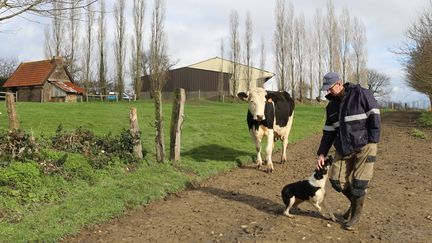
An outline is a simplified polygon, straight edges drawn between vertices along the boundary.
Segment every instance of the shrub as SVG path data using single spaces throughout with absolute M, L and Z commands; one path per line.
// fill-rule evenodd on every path
M 412 128 L 411 135 L 414 136 L 416 138 L 425 139 L 427 138 L 426 134 L 419 130 L 415 128 L 413 130 Z
M 82 153 L 87 157 L 92 167 L 96 169 L 102 169 L 109 165 L 114 158 L 117 157 L 124 161 L 125 164 L 134 164 L 140 162 L 133 154 L 133 144 L 136 138 L 129 130 L 123 129 L 119 136 L 115 137 L 110 134 L 110 133 L 104 136 L 98 137 L 94 135 L 91 131 L 82 128 L 78 128 L 72 132 L 68 132 L 64 131 L 61 125 L 57 129 L 55 134 L 51 139 L 53 148 L 63 151 L 73 153 Z
M 64 131 L 61 123 L 56 130 L 55 134 L 51 139 L 53 149 L 54 148 L 63 151 L 75 153 L 89 153 L 95 142 L 94 143 L 95 138 L 94 134 L 90 130 L 84 129 L 81 127 L 76 128 L 75 132 L 70 132 Z
M 24 162 L 28 160 L 40 160 L 39 147 L 32 135 L 26 133 L 21 130 L 13 130 L 0 134 L 0 156 L 2 161 L 0 165 L 7 166 L 11 161 L 16 160 Z
M 432 128 L 432 113 L 428 112 L 430 113 L 423 112 L 418 120 L 421 125 Z

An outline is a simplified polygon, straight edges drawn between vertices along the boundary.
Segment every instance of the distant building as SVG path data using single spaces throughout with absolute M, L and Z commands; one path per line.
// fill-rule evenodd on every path
M 63 63 L 62 58 L 52 58 L 54 59 L 22 63 L 18 67 L 12 75 L 2 86 L 9 92 L 17 92 L 17 101 L 42 102 L 71 102 L 82 101 L 83 94 L 85 93 L 85 89 L 76 85 Z
M 216 57 L 187 66 L 169 71 L 167 80 L 163 87 L 162 91 L 165 98 L 171 97 L 174 89 L 179 88 L 185 89 L 188 99 L 192 99 L 199 96 L 204 97 L 216 97 L 218 94 L 218 82 L 222 76 L 224 85 L 223 88 L 225 95 L 237 95 L 233 94 L 232 69 L 232 61 Z M 251 77 L 250 88 L 258 87 L 262 87 L 265 82 L 275 75 L 270 72 L 253 67 L 251 67 Z M 238 64 L 238 69 L 237 92 L 246 91 L 248 86 L 246 79 L 246 65 Z M 148 75 L 141 78 L 143 83 L 141 96 L 145 97 L 149 97 L 150 85 L 150 76 Z

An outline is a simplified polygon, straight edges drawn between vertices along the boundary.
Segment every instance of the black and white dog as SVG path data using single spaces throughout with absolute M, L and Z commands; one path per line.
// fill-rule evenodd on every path
M 301 203 L 305 201 L 309 201 L 320 213 L 324 217 L 325 217 L 322 212 L 321 205 L 325 208 L 329 215 L 332 221 L 336 221 L 336 218 L 326 205 L 325 200 L 325 186 L 328 176 L 328 171 L 334 159 L 330 155 L 325 161 L 323 169 L 316 169 L 314 173 L 306 180 L 300 181 L 286 185 L 281 192 L 283 201 L 286 206 L 286 208 L 283 214 L 289 217 L 294 217 L 289 211 L 291 208 L 296 207 Z

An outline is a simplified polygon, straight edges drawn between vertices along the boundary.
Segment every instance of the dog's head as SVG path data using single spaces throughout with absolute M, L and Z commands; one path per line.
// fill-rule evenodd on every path
M 319 169 L 316 169 L 314 174 L 314 178 L 318 180 L 323 179 L 324 177 L 328 172 L 329 168 L 332 164 L 333 160 L 333 157 L 329 155 L 327 159 L 325 159 L 323 168 Z

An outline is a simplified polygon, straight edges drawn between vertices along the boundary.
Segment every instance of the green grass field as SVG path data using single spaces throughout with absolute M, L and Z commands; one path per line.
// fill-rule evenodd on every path
M 33 241 L 54 241 L 66 235 L 78 232 L 83 226 L 106 220 L 123 212 L 149 203 L 170 193 L 185 189 L 189 183 L 207 178 L 220 172 L 234 168 L 240 163 L 251 161 L 254 156 L 254 146 L 251 140 L 246 123 L 247 104 L 221 103 L 208 101 L 192 102 L 186 104 L 181 149 L 182 160 L 174 166 L 168 161 L 164 164 L 154 163 L 154 104 L 148 101 L 134 103 L 125 102 L 111 103 L 78 103 L 74 104 L 56 103 L 17 103 L 17 109 L 21 127 L 28 132 L 32 132 L 38 138 L 51 136 L 60 124 L 66 129 L 72 130 L 80 126 L 91 130 L 95 133 L 101 135 L 109 133 L 118 134 L 124 128 L 128 128 L 129 110 L 132 106 L 137 107 L 140 127 L 142 131 L 142 145 L 148 152 L 141 165 L 134 172 L 129 172 L 121 165 L 114 165 L 108 168 L 91 172 L 93 183 L 81 179 L 67 180 L 61 177 L 52 175 L 46 176 L 40 174 L 39 185 L 35 190 L 47 196 L 54 195 L 63 195 L 52 200 L 22 203 L 10 197 L 0 197 L 0 210 L 6 211 L 11 209 L 17 214 L 15 218 L 2 218 L 0 213 L 0 242 Z M 324 117 L 324 110 L 323 106 L 297 105 L 290 139 L 291 143 L 321 131 Z M 165 146 L 167 159 L 169 155 L 169 136 L 171 109 L 171 103 L 164 103 Z M 3 132 L 8 126 L 7 116 L 4 102 L 0 106 L 0 128 Z M 80 155 L 69 156 L 77 163 L 84 163 L 85 158 Z M 277 142 L 276 151 L 282 145 Z M 55 156 L 61 156 L 54 152 Z

